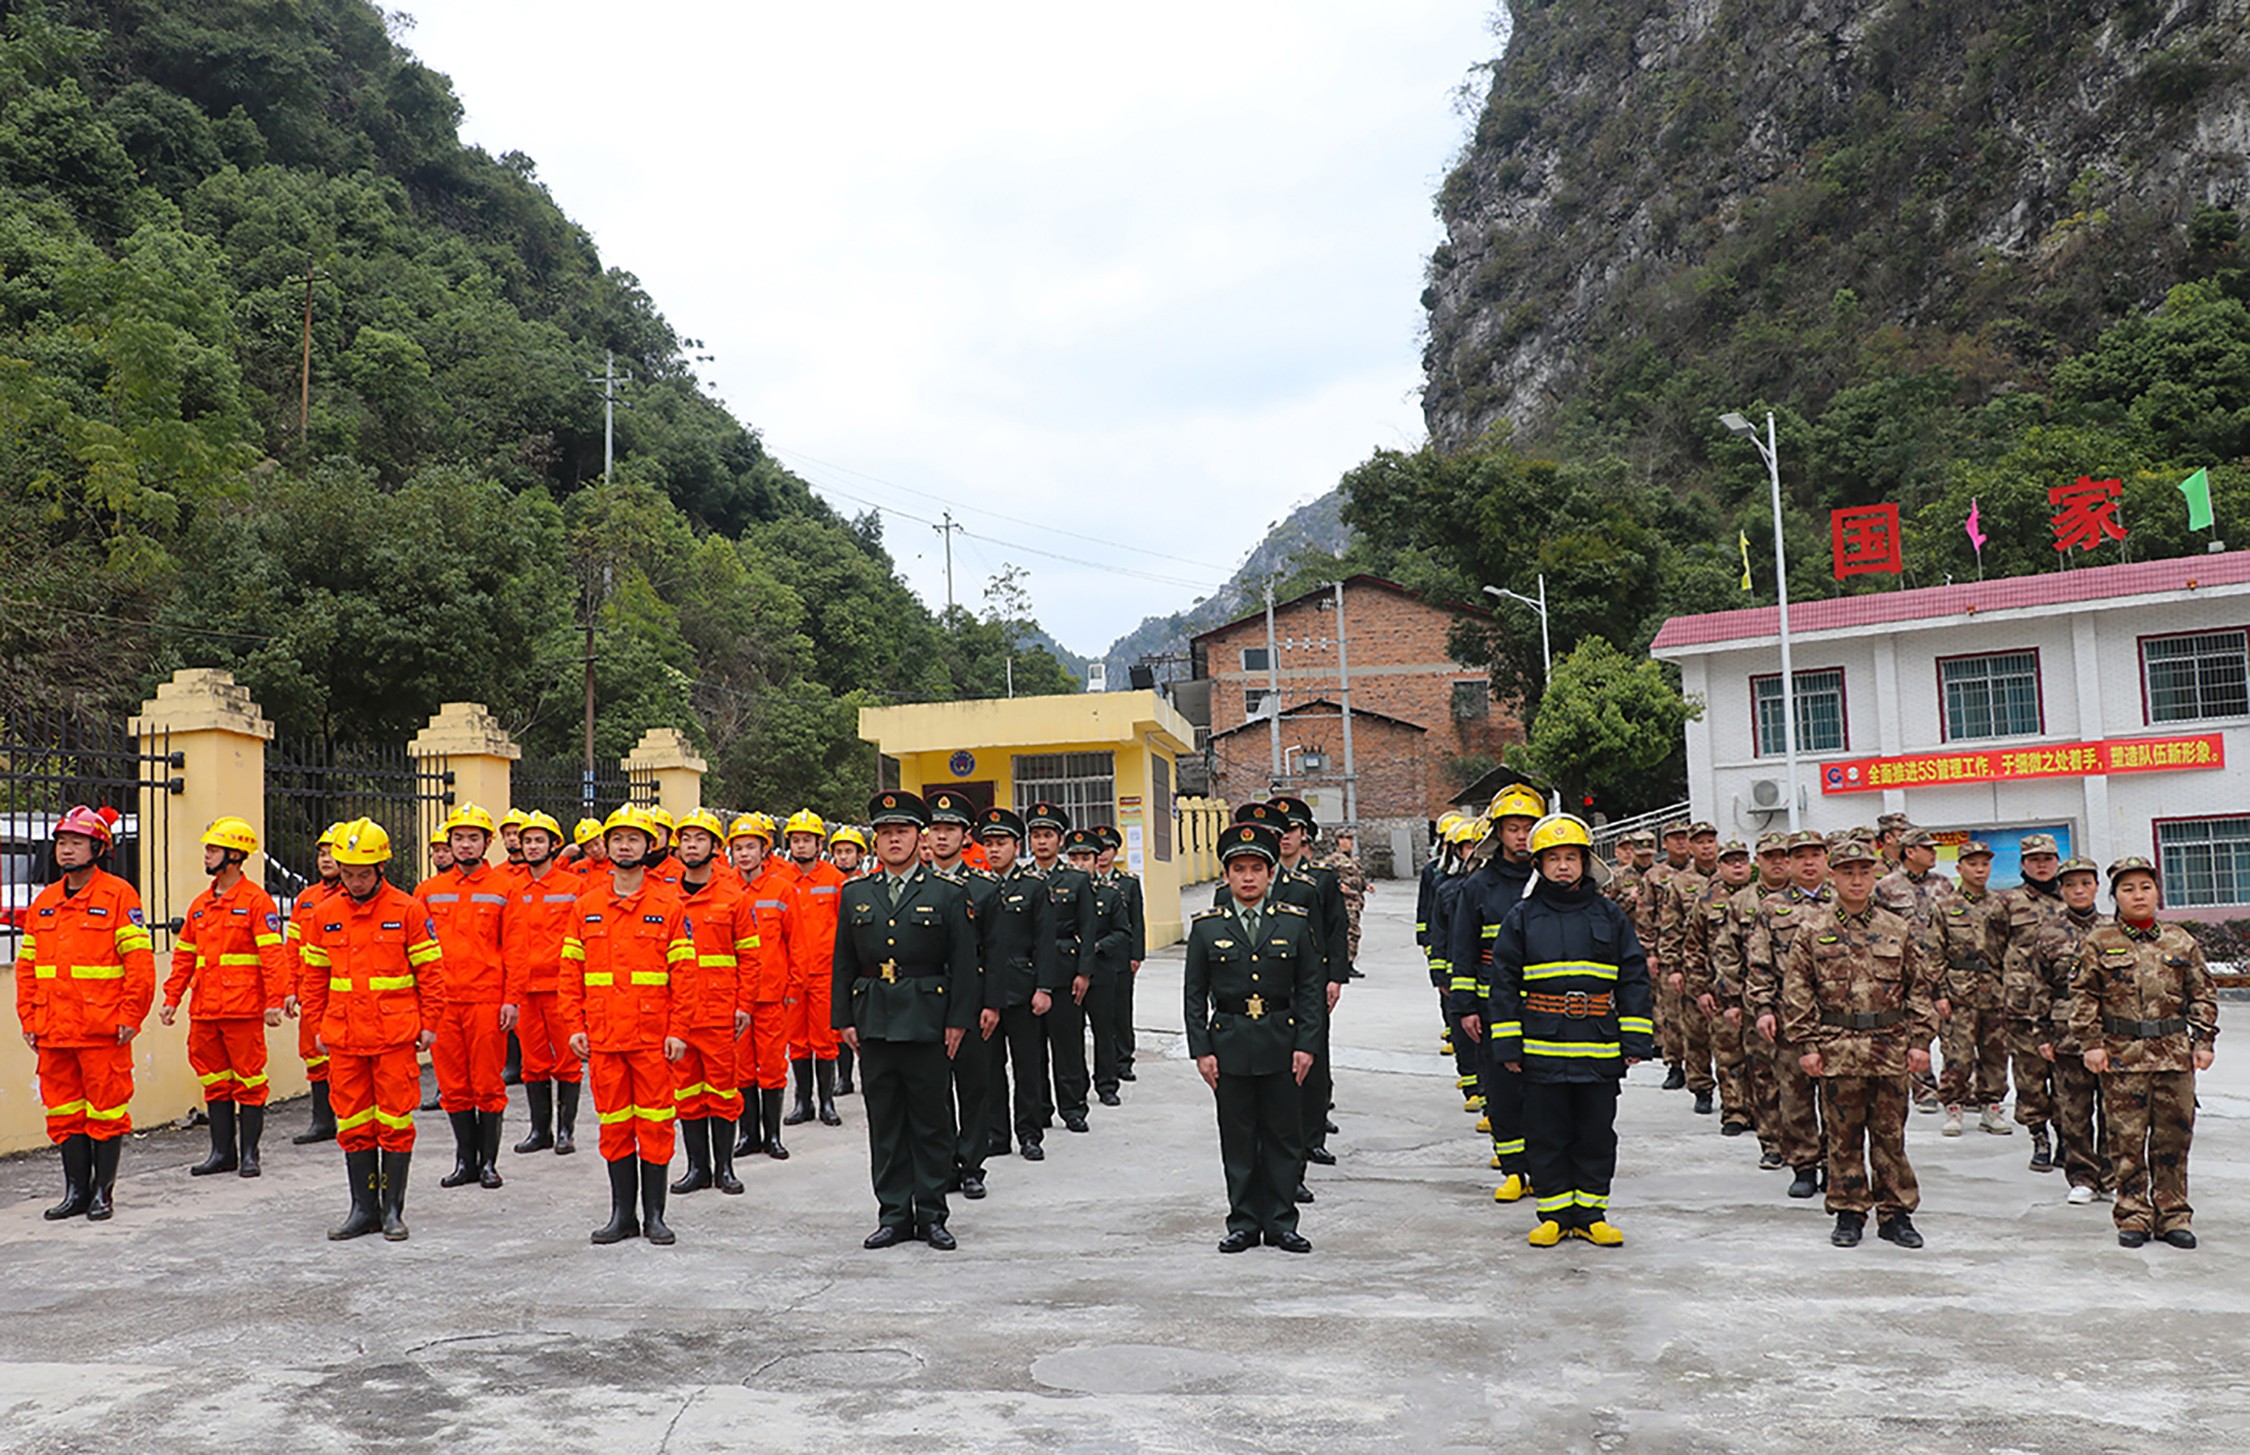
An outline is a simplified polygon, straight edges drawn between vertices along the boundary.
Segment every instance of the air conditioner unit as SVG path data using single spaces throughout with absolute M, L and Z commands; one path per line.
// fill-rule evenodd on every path
M 1786 807 L 1785 785 L 1779 780 L 1768 778 L 1753 781 L 1750 785 L 1750 798 L 1753 808 L 1759 811 L 1777 811 Z

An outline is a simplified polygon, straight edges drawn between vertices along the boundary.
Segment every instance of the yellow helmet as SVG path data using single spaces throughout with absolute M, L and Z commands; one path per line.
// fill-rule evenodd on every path
M 371 819 L 362 817 L 340 825 L 340 833 L 332 848 L 332 856 L 339 864 L 359 866 L 378 865 L 388 861 L 393 855 L 388 833 Z
M 1547 814 L 1547 805 L 1535 791 L 1525 784 L 1518 783 L 1508 786 L 1495 795 L 1484 814 L 1495 826 L 1502 818 L 1510 816 L 1541 818 Z
M 333 848 L 341 839 L 347 827 L 347 821 L 340 821 L 330 824 L 315 841 L 315 848 L 324 847 Z
M 246 820 L 232 816 L 222 816 L 211 823 L 202 836 L 201 843 L 206 846 L 216 846 L 248 854 L 258 851 L 258 838 L 256 832 Z
M 552 816 L 542 811 L 534 811 L 520 815 L 519 827 L 524 830 L 539 829 L 548 833 L 558 845 L 563 842 L 564 836 L 559 822 Z
M 1465 817 L 1459 810 L 1448 809 L 1436 822 L 1436 835 L 1441 840 L 1449 841 L 1454 827 Z
M 650 805 L 641 810 L 645 827 L 661 842 L 669 840 L 676 831 L 676 820 L 661 806 Z
M 678 820 L 677 830 L 693 828 L 704 830 L 722 844 L 726 837 L 725 825 L 713 811 L 700 807 Z
M 827 832 L 825 823 L 820 816 L 808 808 L 799 810 L 791 815 L 783 826 L 783 834 L 808 833 L 825 837 Z
M 597 817 L 581 817 L 574 827 L 572 838 L 574 844 L 581 846 L 598 837 L 603 831 L 603 821 Z
M 847 824 L 839 826 L 829 837 L 830 846 L 840 843 L 847 843 L 855 845 L 864 853 L 869 850 L 868 840 L 858 828 Z
M 762 837 L 770 846 L 776 835 L 775 825 L 771 815 L 754 811 L 737 816 L 727 831 L 727 837 L 730 842 L 734 839 L 747 836 Z
M 1529 850 L 1535 856 L 1545 849 L 1562 846 L 1579 846 L 1591 853 L 1591 834 L 1586 824 L 1575 816 L 1565 813 L 1558 813 L 1543 818 L 1534 825 L 1530 838 Z
M 1460 816 L 1450 832 L 1449 841 L 1457 846 L 1472 846 L 1480 842 L 1489 833 L 1489 826 L 1482 818 Z
M 636 805 L 625 804 L 613 811 L 604 822 L 602 828 L 604 834 L 619 828 L 636 829 L 648 836 L 652 843 L 656 840 L 658 828 L 649 810 Z
M 448 834 L 455 828 L 470 828 L 483 830 L 488 836 L 497 833 L 496 825 L 488 811 L 473 803 L 459 805 L 447 818 L 443 827 Z
M 524 811 L 511 807 L 508 811 L 499 821 L 499 827 L 503 829 L 513 826 L 520 829 L 528 825 L 528 816 Z
M 450 849 L 450 832 L 453 818 L 449 815 L 433 829 L 429 838 L 429 847 Z

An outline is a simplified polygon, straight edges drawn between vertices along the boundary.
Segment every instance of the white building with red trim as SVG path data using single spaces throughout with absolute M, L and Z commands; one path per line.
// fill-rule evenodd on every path
M 2163 870 L 2171 910 L 2227 918 L 2250 909 L 2250 552 L 2235 552 L 1797 603 L 1791 607 L 1801 825 L 1822 830 L 1873 823 L 1880 813 L 1902 812 L 1949 844 L 1984 836 L 2001 854 L 1994 881 L 2013 882 L 2015 839 L 2028 830 L 2060 831 L 2066 848 L 2103 864 L 2130 853 L 2155 857 Z M 1773 606 L 1670 619 L 1651 645 L 1652 656 L 1679 665 L 1685 691 L 1705 708 L 1687 730 L 1688 785 L 1693 814 L 1744 838 L 1788 824 L 1777 612 Z

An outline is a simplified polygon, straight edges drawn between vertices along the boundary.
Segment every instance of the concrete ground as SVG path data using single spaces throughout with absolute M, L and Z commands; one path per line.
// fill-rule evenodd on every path
M 2117 1248 L 2105 1206 L 2066 1207 L 2060 1178 L 2027 1172 L 2025 1136 L 1940 1139 L 1935 1117 L 1912 1119 L 1928 1249 L 1831 1249 L 1818 1206 L 1789 1202 L 1748 1139 L 1726 1139 L 1642 1068 L 1623 1097 L 1618 1249 L 1526 1247 L 1529 1209 L 1494 1205 L 1485 1154 L 1435 1049 L 1433 1001 L 1409 940 L 1411 885 L 1381 884 L 1369 903 L 1364 965 L 1338 1016 L 1339 1166 L 1314 1170 L 1313 1255 L 1217 1255 L 1224 1206 L 1210 1098 L 1179 1047 L 1177 949 L 1143 968 L 1140 1078 L 1086 1136 L 1051 1133 L 1045 1164 L 996 1159 L 989 1200 L 954 1205 L 960 1251 L 859 1249 L 874 1222 L 859 1102 L 845 1099 L 846 1127 L 793 1129 L 788 1163 L 748 1162 L 749 1195 L 674 1198 L 678 1247 L 591 1247 L 607 1190 L 592 1148 L 573 1158 L 504 1155 L 504 1190 L 439 1190 L 451 1142 L 441 1115 L 424 1115 L 405 1245 L 324 1240 L 347 1203 L 337 1150 L 289 1146 L 303 1104 L 276 1109 L 263 1180 L 188 1179 L 204 1134 L 156 1131 L 129 1147 L 111 1224 L 41 1222 L 60 1183 L 52 1153 L 0 1163 L 0 1449 L 217 1451 L 686 1452 L 756 1450 L 1480 1450 L 1508 1446 L 1634 1451 L 2084 1452 L 2238 1448 L 2250 1433 L 2250 1047 L 2223 1038 L 2193 1156 L 2202 1250 Z

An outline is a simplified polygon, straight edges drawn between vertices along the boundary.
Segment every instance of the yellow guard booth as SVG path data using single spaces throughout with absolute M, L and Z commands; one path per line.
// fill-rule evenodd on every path
M 1042 799 L 1062 805 L 1075 828 L 1114 823 L 1126 841 L 1119 863 L 1143 880 L 1149 948 L 1180 939 L 1179 898 L 1192 862 L 1182 843 L 1173 794 L 1175 759 L 1193 748 L 1193 727 L 1153 690 L 920 704 L 860 710 L 859 733 L 882 753 L 884 782 L 919 794 L 949 786 L 983 806 L 995 804 L 1016 809 Z

